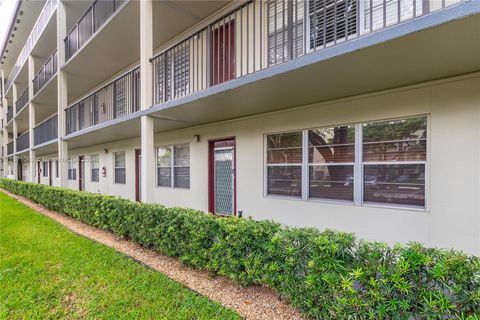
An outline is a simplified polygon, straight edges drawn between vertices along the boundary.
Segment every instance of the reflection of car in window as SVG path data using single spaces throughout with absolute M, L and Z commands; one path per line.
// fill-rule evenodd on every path
M 353 185 L 354 179 L 354 177 L 352 176 L 348 176 L 345 180 L 344 186 L 349 186 Z

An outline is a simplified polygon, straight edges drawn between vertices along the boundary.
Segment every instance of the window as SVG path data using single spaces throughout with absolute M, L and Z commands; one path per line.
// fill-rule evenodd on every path
M 115 152 L 114 155 L 114 183 L 119 184 L 125 184 L 126 182 L 126 171 L 125 152 L 121 151 L 123 152 Z
M 272 195 L 298 197 L 302 197 L 302 131 L 297 132 L 277 134 L 267 136 L 267 194 Z
M 403 119 L 314 129 L 278 134 L 270 134 L 266 136 L 266 195 L 286 196 L 304 199 L 320 199 L 351 202 L 357 204 L 377 204 L 426 208 L 425 191 L 426 187 L 425 180 L 427 160 L 427 116 Z
M 340 40 L 357 33 L 357 0 L 312 0 L 308 2 L 309 4 L 309 30 L 310 34 L 309 45 L 312 50 L 318 47 L 321 47 L 334 42 Z
M 42 173 L 43 177 L 48 177 L 48 162 L 46 161 L 42 161 Z
M 126 115 L 127 95 L 127 90 L 128 78 L 124 76 L 114 82 L 114 118 L 124 117 L 122 116 Z
M 154 65 L 155 73 L 155 89 L 154 87 L 155 102 L 160 103 L 168 101 L 174 98 L 180 97 L 189 93 L 190 87 L 190 47 L 188 42 L 183 42 L 183 43 L 163 53 L 155 59 Z
M 355 126 L 342 126 L 338 127 L 309 130 L 308 135 L 309 179 L 309 198 L 315 198 L 353 201 L 354 172 L 355 154 Z
M 59 178 L 59 161 L 57 160 L 55 161 L 56 173 L 56 178 Z
M 172 59 L 173 69 L 174 79 L 173 77 L 174 93 L 175 98 L 188 94 L 190 81 L 189 77 L 190 73 L 190 48 L 188 42 L 184 42 L 183 44 L 173 49 L 173 55 Z
M 172 158 L 171 147 L 161 147 L 157 149 L 157 186 L 171 187 L 172 183 L 172 176 L 171 171 Z
M 97 155 L 92 155 L 90 160 L 91 168 L 91 181 L 94 182 L 98 182 L 99 180 L 99 156 Z
M 268 19 L 268 61 L 269 65 L 274 65 L 288 60 L 303 54 L 304 46 L 304 0 L 293 0 L 289 1 L 267 1 Z
M 189 150 L 189 144 L 183 144 L 181 145 L 175 145 L 173 154 L 174 158 L 174 169 L 173 167 L 174 175 L 174 188 L 190 188 L 190 168 L 189 161 L 190 157 Z
M 180 188 L 184 188 L 186 189 L 190 188 L 190 153 L 188 144 L 173 145 L 175 146 L 159 147 L 157 150 L 157 186 Z
M 418 206 L 425 207 L 425 176 L 427 152 L 426 153 L 427 125 L 426 117 L 380 122 L 375 122 L 363 124 L 363 165 L 364 203 L 384 203 L 398 205 Z
M 76 180 L 76 171 L 75 160 L 71 158 L 70 157 L 68 164 L 68 179 L 71 180 Z

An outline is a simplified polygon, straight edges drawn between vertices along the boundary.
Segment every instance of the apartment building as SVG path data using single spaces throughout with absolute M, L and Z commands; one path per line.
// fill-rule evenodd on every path
M 135 1 L 90 1 L 18 1 L 0 57 L 2 75 L 1 143 L 2 147 L 1 175 L 8 178 L 113 195 L 146 202 L 199 209 L 220 214 L 274 220 L 288 225 L 335 229 L 355 233 L 358 237 L 392 243 L 413 241 L 480 254 L 480 0 L 365 0 Z

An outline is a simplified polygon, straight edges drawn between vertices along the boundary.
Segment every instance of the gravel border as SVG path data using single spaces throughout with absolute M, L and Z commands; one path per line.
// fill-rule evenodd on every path
M 35 203 L 28 199 L 14 194 L 1 188 L 0 191 L 15 199 L 45 216 L 50 218 L 61 224 L 74 233 L 111 247 L 118 251 L 147 266 L 164 274 L 173 280 L 180 283 L 206 297 L 236 311 L 242 318 L 250 320 L 258 319 L 267 320 L 273 319 L 298 320 L 304 319 L 298 310 L 294 309 L 288 302 L 281 300 L 275 291 L 265 287 L 257 286 L 243 287 L 224 277 L 211 275 L 208 271 L 201 271 L 185 266 L 177 259 L 162 255 L 151 249 L 145 248 L 138 244 L 117 237 L 112 233 L 86 224 L 73 218 L 54 211 L 49 210 L 40 205 Z

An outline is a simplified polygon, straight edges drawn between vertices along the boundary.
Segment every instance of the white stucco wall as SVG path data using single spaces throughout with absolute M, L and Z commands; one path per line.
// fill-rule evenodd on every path
M 237 209 L 256 219 L 270 219 L 294 226 L 313 226 L 321 229 L 329 228 L 356 233 L 359 238 L 384 241 L 388 243 L 418 241 L 430 246 L 453 247 L 480 255 L 480 78 L 476 77 L 452 79 L 432 84 L 428 84 L 297 108 L 292 110 L 155 135 L 155 146 L 161 146 L 190 142 L 190 189 L 176 189 L 153 186 L 154 201 L 169 206 L 190 207 L 206 211 L 208 207 L 208 140 L 229 137 L 236 137 L 237 195 Z M 346 204 L 264 197 L 264 134 L 285 131 L 405 117 L 417 115 L 429 115 L 427 182 L 428 209 L 424 211 L 379 207 L 357 206 Z M 100 182 L 91 182 L 90 163 L 85 162 L 86 191 L 98 192 L 135 199 L 135 149 L 140 148 L 140 138 L 68 151 L 71 158 L 99 154 Z M 113 153 L 117 151 L 126 151 L 126 184 L 113 184 Z M 69 188 L 78 189 L 78 163 L 77 159 L 77 181 L 68 180 Z M 156 175 L 155 163 L 151 163 L 150 173 Z M 193 135 L 200 135 L 200 142 L 193 142 Z M 106 177 L 102 177 L 101 168 L 106 166 Z
M 208 210 L 208 140 L 236 136 L 237 176 L 237 209 L 256 219 L 271 219 L 294 226 L 312 226 L 353 232 L 363 238 L 386 241 L 390 243 L 398 242 L 419 241 L 431 246 L 453 247 L 480 254 L 480 78 L 449 82 L 348 99 L 332 103 L 325 103 L 270 115 L 156 135 L 156 146 L 190 142 L 191 164 L 191 186 L 190 190 L 155 187 L 154 192 L 156 201 L 169 206 L 185 206 Z M 429 139 L 427 177 L 427 191 L 428 211 L 421 211 L 337 204 L 264 197 L 264 148 L 263 135 L 267 133 L 418 115 L 429 114 Z M 192 143 L 194 134 L 200 135 L 202 142 Z
M 122 141 L 72 150 L 69 151 L 69 157 L 75 158 L 76 175 L 76 180 L 68 180 L 68 188 L 79 190 L 79 176 L 78 157 L 82 155 L 85 156 L 85 191 L 96 193 L 104 193 L 119 196 L 133 200 L 135 199 L 135 149 L 140 149 L 140 138 L 131 140 Z M 126 171 L 126 184 L 114 184 L 114 153 L 119 151 L 125 151 Z M 99 182 L 94 182 L 91 178 L 91 163 L 88 158 L 92 155 L 99 155 Z M 102 176 L 102 168 L 106 167 L 106 177 Z

